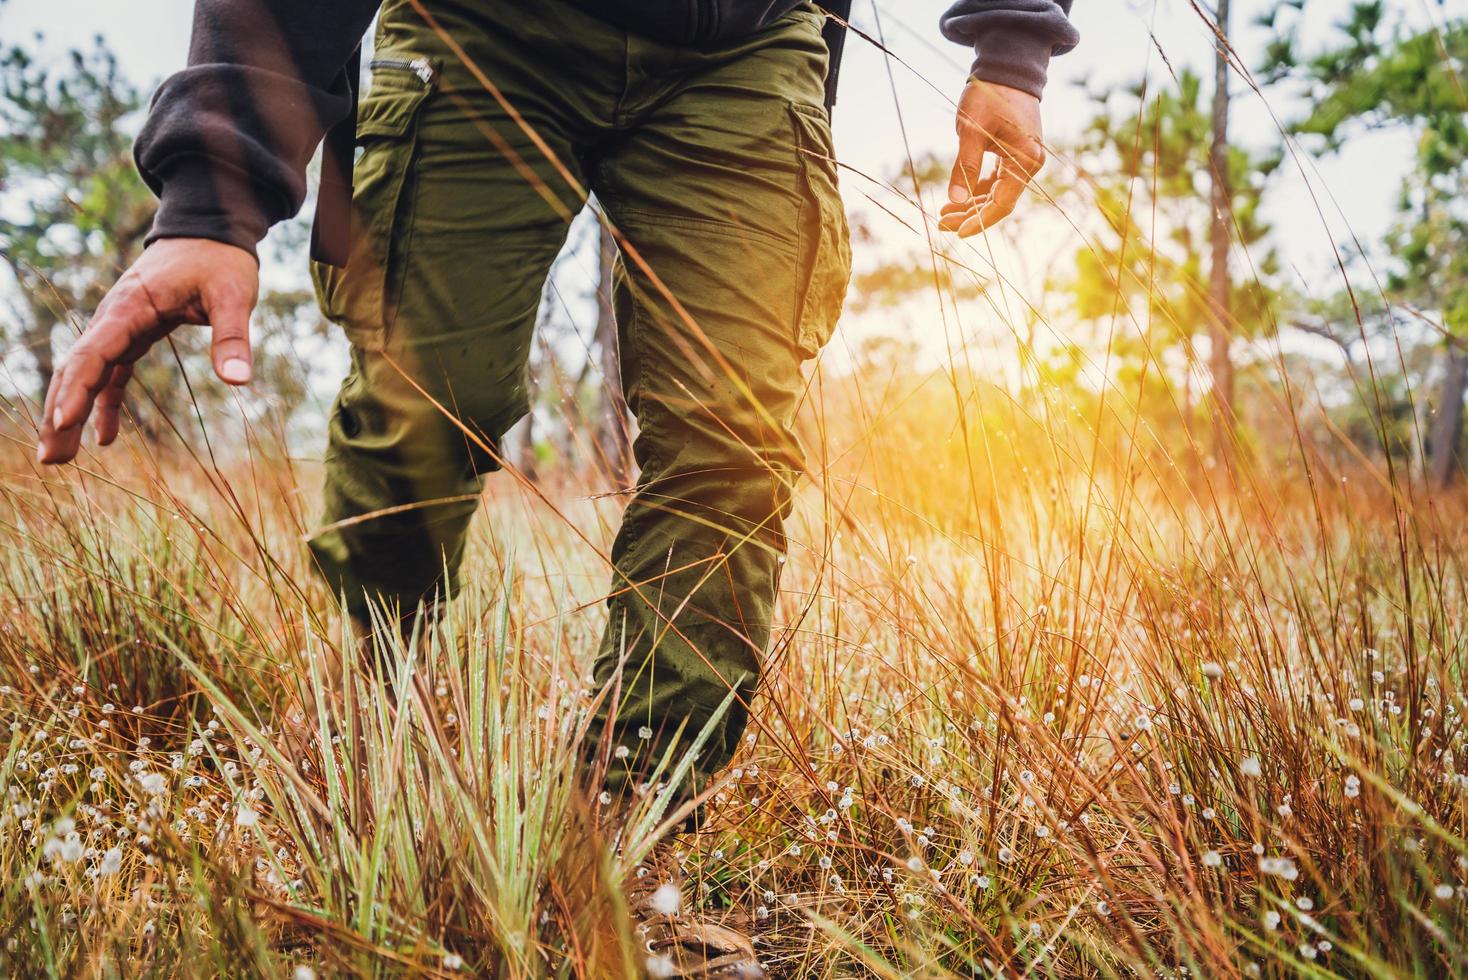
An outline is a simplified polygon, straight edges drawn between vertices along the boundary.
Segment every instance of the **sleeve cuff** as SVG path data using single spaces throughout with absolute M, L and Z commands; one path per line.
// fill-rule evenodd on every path
M 263 190 L 237 169 L 203 158 L 191 157 L 179 160 L 161 174 L 161 201 L 145 243 L 164 238 L 202 238 L 237 246 L 258 259 L 257 246 L 272 223 L 262 202 Z
M 1055 48 L 1055 39 L 1045 34 L 1023 30 L 1000 30 L 990 29 L 975 46 L 977 55 L 971 71 L 971 78 L 1016 89 L 1041 99 L 1047 79 L 1049 63 Z

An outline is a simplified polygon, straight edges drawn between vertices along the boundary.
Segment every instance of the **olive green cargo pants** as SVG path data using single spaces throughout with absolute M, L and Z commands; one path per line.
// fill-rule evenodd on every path
M 620 695 L 599 720 L 615 717 L 613 738 L 646 756 L 683 724 L 689 741 L 735 686 L 742 696 L 715 732 L 700 766 L 708 772 L 726 761 L 740 735 L 769 635 L 792 486 L 802 459 L 790 426 L 804 387 L 801 365 L 829 339 L 849 277 L 850 253 L 822 94 L 826 62 L 821 13 L 805 5 L 754 36 L 716 51 L 683 49 L 633 36 L 558 0 L 388 0 L 380 15 L 372 82 L 360 105 L 352 254 L 346 269 L 314 269 L 322 311 L 346 329 L 353 362 L 330 417 L 323 532 L 310 545 L 324 578 L 358 616 L 375 600 L 408 612 L 440 590 L 453 591 L 481 479 L 497 467 L 496 441 L 528 410 L 527 365 L 543 282 L 588 191 L 595 194 L 619 239 L 614 301 L 627 399 L 641 427 L 633 450 L 642 475 L 614 544 L 609 621 L 593 674 Z

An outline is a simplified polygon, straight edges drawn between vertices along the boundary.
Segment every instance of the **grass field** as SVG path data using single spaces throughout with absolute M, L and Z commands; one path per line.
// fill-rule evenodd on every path
M 622 876 L 677 882 L 683 902 L 746 924 L 779 977 L 1440 976 L 1468 974 L 1462 669 L 1468 652 L 1462 502 L 1416 496 L 1398 473 L 1362 460 L 1341 471 L 1307 441 L 1242 453 L 1236 471 L 1192 462 L 1116 409 L 939 378 L 903 391 L 829 381 L 803 421 L 814 448 L 792 531 L 779 626 L 749 736 L 697 833 L 660 832 L 657 800 L 645 800 L 625 854 L 613 855 L 594 827 L 572 763 L 593 692 L 584 681 L 599 629 L 618 499 L 568 467 L 535 486 L 503 473 L 491 482 L 461 595 L 419 654 L 389 650 L 420 682 L 393 687 L 358 671 L 339 710 L 323 698 L 318 655 L 343 629 L 303 560 L 319 472 L 258 442 L 223 463 L 131 439 L 64 472 L 32 466 L 19 428 L 3 481 L 0 616 L 0 973 L 13 976 L 635 975 L 647 961 L 625 921 Z M 292 699 L 318 700 L 336 721 L 301 766 L 288 765 L 276 733 Z

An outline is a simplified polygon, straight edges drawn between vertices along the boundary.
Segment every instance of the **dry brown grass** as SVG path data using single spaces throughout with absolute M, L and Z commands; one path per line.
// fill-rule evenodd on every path
M 1439 976 L 1464 972 L 1465 777 L 1460 775 L 1465 602 L 1460 502 L 1414 499 L 1401 478 L 1364 468 L 1341 474 L 1305 445 L 1225 472 L 1187 464 L 1140 426 L 949 379 L 863 409 L 871 379 L 827 379 L 806 422 L 817 447 L 792 536 L 779 631 L 749 737 L 697 834 L 641 835 L 644 874 L 682 878 L 686 902 L 749 922 L 777 975 L 797 977 L 990 975 Z M 506 478 L 492 483 L 464 591 L 397 695 L 366 675 L 303 772 L 272 749 L 284 705 L 319 692 L 310 652 L 337 640 L 339 625 L 302 562 L 316 471 L 254 451 L 223 469 L 132 442 L 65 473 L 40 472 L 16 455 L 5 483 L 0 713 L 9 725 L 0 777 L 0 968 L 11 974 L 123 975 L 459 973 L 613 976 L 642 968 L 615 883 L 627 868 L 592 827 L 571 760 L 591 697 L 583 681 L 601 618 L 604 563 L 571 528 L 608 542 L 618 506 L 569 474 L 534 494 Z M 981 410 L 954 422 L 952 395 Z

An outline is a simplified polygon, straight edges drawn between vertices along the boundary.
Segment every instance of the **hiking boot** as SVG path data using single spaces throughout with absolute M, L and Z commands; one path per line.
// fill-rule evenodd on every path
M 646 972 L 652 978 L 725 978 L 729 980 L 761 980 L 768 975 L 760 963 L 751 938 L 728 921 L 716 921 L 705 913 L 683 907 L 681 891 L 670 882 L 654 887 L 634 887 L 628 897 L 635 923 L 634 935 L 646 950 Z
M 688 978 L 728 978 L 732 980 L 764 980 L 768 975 L 761 965 L 749 937 L 731 928 L 689 917 L 660 918 L 639 924 L 637 931 L 648 952 L 646 967 L 649 977 Z
M 674 861 L 659 861 L 659 855 L 667 857 L 667 840 L 654 844 L 647 863 L 638 865 L 640 877 L 633 877 L 623 890 L 633 922 L 633 938 L 643 946 L 645 973 L 652 978 L 717 978 L 721 980 L 755 980 L 768 976 L 760 963 L 751 938 L 727 916 L 715 917 L 686 905 Z M 597 823 L 616 854 L 622 855 L 628 823 L 637 813 L 639 801 L 630 794 L 618 793 L 597 808 Z M 693 813 L 678 821 L 679 804 L 673 803 L 673 826 L 693 820 Z M 668 870 L 660 870 L 658 865 L 666 863 Z

